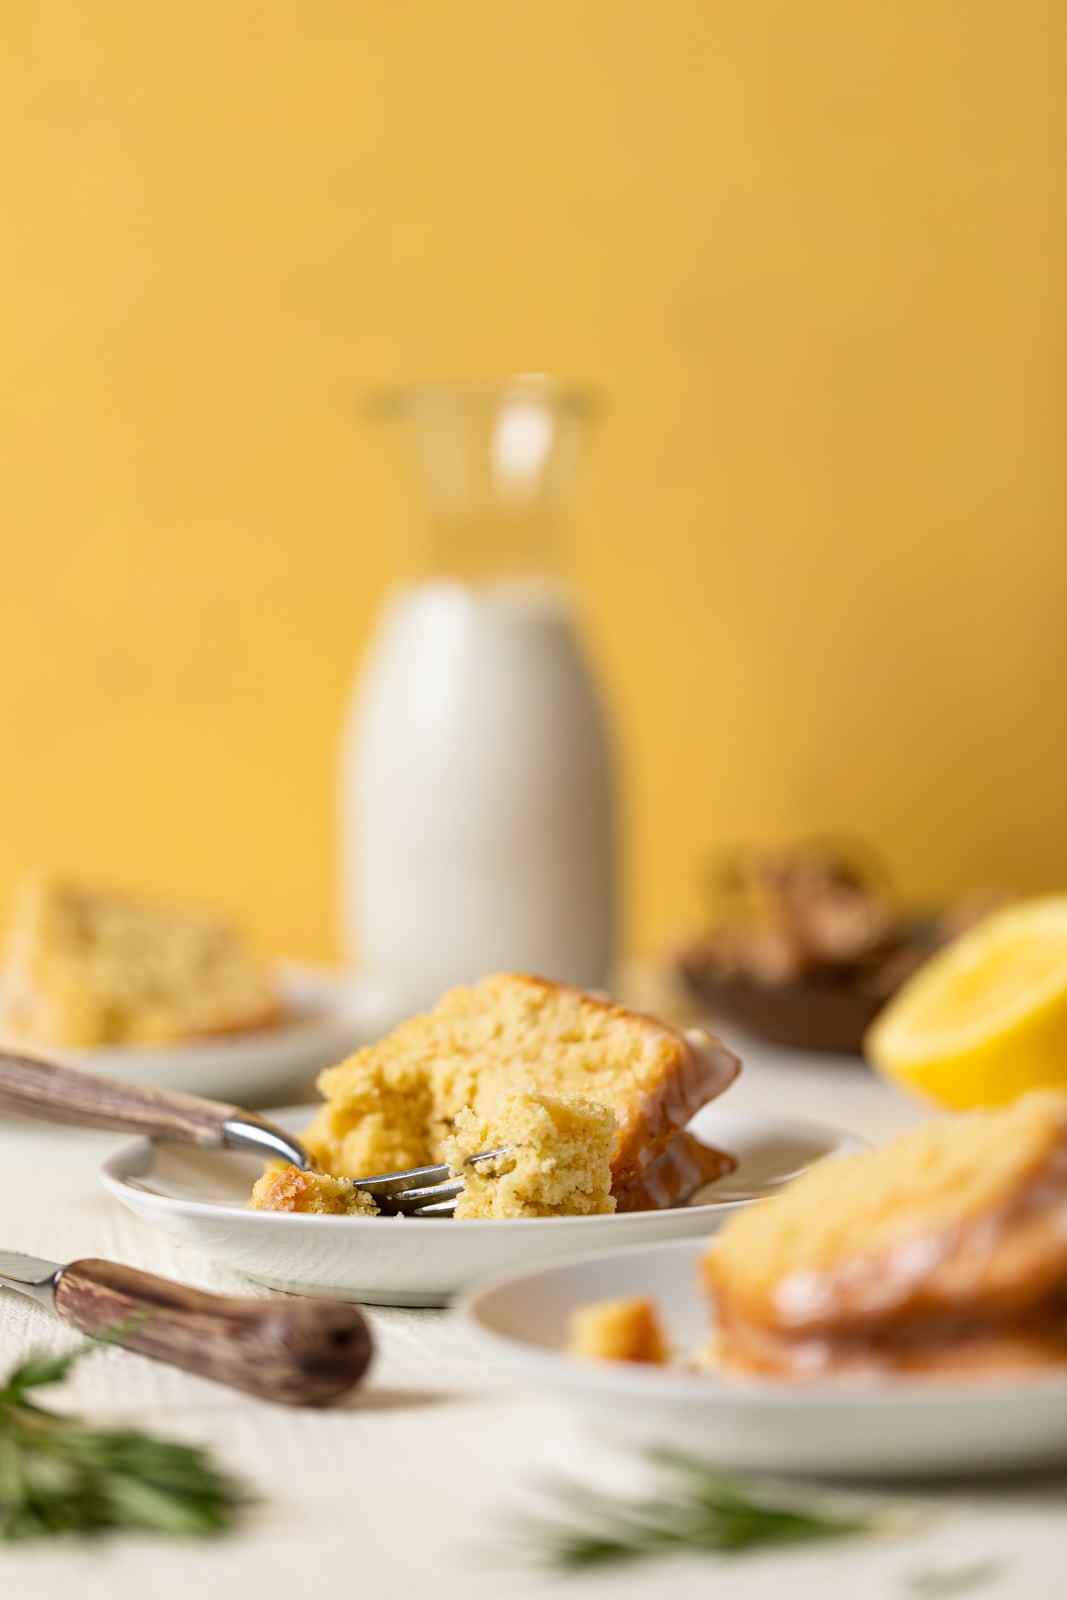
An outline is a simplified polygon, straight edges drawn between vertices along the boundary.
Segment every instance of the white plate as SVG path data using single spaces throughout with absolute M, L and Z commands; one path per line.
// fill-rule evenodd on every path
M 281 989 L 289 1011 L 287 1020 L 270 1028 L 203 1039 L 151 1045 L 120 1045 L 48 1050 L 48 1057 L 77 1069 L 160 1088 L 177 1089 L 249 1107 L 259 1107 L 312 1092 L 316 1073 L 390 1030 L 403 1016 L 387 988 L 362 975 L 288 963 L 281 970 Z
M 564 1354 L 568 1316 L 576 1305 L 605 1298 L 649 1295 L 655 1299 L 674 1352 L 696 1354 L 707 1347 L 713 1329 L 709 1303 L 698 1284 L 698 1260 L 707 1242 L 690 1239 L 596 1255 L 503 1276 L 473 1291 L 457 1307 L 467 1327 L 487 1355 L 576 1408 L 604 1437 L 643 1449 L 669 1447 L 697 1454 L 728 1468 L 868 1477 L 956 1475 L 1046 1466 L 1067 1460 L 1067 1374 L 1006 1381 L 883 1379 L 862 1383 L 787 1384 L 753 1379 L 727 1380 L 710 1371 L 586 1360 Z
M 691 1132 L 738 1157 L 739 1167 L 728 1177 L 700 1192 L 701 1203 L 670 1210 L 607 1216 L 542 1218 L 488 1221 L 305 1215 L 246 1210 L 245 1203 L 263 1163 L 239 1153 L 204 1151 L 140 1139 L 123 1147 L 101 1168 L 102 1181 L 117 1200 L 168 1234 L 270 1286 L 291 1291 L 330 1294 L 374 1304 L 416 1306 L 439 1305 L 477 1279 L 519 1263 L 531 1263 L 599 1248 L 709 1233 L 737 1206 L 768 1195 L 790 1176 L 829 1156 L 865 1147 L 858 1139 L 824 1125 L 730 1110 L 715 1104 L 705 1107 L 690 1123 Z M 308 1106 L 270 1113 L 272 1120 L 295 1132 L 305 1127 L 315 1107 Z

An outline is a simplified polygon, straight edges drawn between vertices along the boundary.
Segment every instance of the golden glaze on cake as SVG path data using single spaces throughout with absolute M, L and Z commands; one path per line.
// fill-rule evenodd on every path
M 733 1156 L 710 1146 L 683 1130 L 674 1137 L 663 1152 L 635 1177 L 613 1187 L 618 1213 L 670 1208 L 686 1202 L 701 1189 L 735 1170 L 738 1162 Z

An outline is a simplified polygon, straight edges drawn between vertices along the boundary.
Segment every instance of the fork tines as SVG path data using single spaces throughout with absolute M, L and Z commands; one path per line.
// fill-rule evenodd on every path
M 451 1177 L 447 1164 L 436 1164 L 352 1181 L 355 1186 L 374 1197 L 383 1213 L 433 1217 L 451 1217 L 454 1213 L 455 1202 L 464 1187 L 462 1178 Z M 466 1166 L 487 1161 L 506 1153 L 506 1146 L 469 1157 Z

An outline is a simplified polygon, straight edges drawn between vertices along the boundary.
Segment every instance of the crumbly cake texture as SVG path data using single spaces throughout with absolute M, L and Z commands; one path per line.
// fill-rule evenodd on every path
M 327 1175 L 309 1173 L 293 1165 L 270 1167 L 254 1185 L 249 1207 L 255 1209 L 301 1213 L 376 1216 L 379 1208 L 371 1196 L 356 1188 L 348 1181 Z
M 975 1113 L 926 1125 L 875 1153 L 831 1161 L 794 1181 L 779 1199 L 730 1217 L 704 1258 L 703 1274 L 715 1301 L 724 1359 L 731 1364 L 763 1370 L 801 1370 L 820 1366 L 929 1368 L 1025 1365 L 1067 1360 L 1067 1093 L 1043 1092 L 1025 1097 L 1006 1111 Z
M 662 1332 L 654 1302 L 649 1299 L 631 1298 L 599 1301 L 576 1307 L 568 1320 L 566 1349 L 569 1354 L 596 1360 L 665 1364 L 669 1358 L 668 1346 Z
M 77 885 L 56 878 L 38 877 L 24 883 L 17 893 L 5 942 L 0 1023 L 0 1040 L 14 1047 L 86 1046 L 127 1042 L 158 1042 L 268 1026 L 281 1018 L 281 1007 L 272 969 L 249 950 L 238 931 L 227 920 L 202 910 L 167 905 Z
M 316 1082 L 326 1100 L 302 1135 L 302 1143 L 324 1170 L 349 1177 L 364 1177 L 426 1165 L 441 1159 L 441 1139 L 434 1132 L 442 1123 L 436 1113 L 432 1077 L 429 1065 L 399 1056 L 394 1058 L 377 1045 L 322 1073 Z
M 444 1154 L 453 1175 L 463 1177 L 464 1188 L 456 1203 L 456 1218 L 480 1219 L 613 1213 L 616 1205 L 611 1192 L 610 1160 L 618 1126 L 614 1111 L 570 1094 L 554 1095 L 532 1089 L 503 1094 L 486 1113 L 464 1107 L 456 1116 L 455 1133 L 444 1140 Z M 471 1155 L 506 1146 L 504 1153 L 490 1161 L 467 1164 Z
M 612 1182 L 617 1187 L 636 1177 L 661 1153 L 698 1108 L 733 1082 L 741 1064 L 709 1034 L 698 1042 L 661 1023 L 573 988 L 521 974 L 488 977 L 472 987 L 450 990 L 432 1011 L 407 1021 L 386 1038 L 323 1073 L 317 1082 L 325 1102 L 304 1135 L 304 1142 L 325 1171 L 359 1177 L 442 1159 L 444 1143 L 464 1107 L 481 1116 L 510 1088 L 531 1085 L 542 1094 L 573 1095 L 614 1112 L 619 1126 L 611 1160 Z

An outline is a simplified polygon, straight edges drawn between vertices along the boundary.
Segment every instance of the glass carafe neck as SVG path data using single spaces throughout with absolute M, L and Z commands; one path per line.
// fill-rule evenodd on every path
M 381 396 L 375 411 L 393 429 L 417 497 L 416 577 L 453 578 L 471 584 L 495 579 L 561 575 L 566 569 L 565 536 L 577 465 L 593 403 L 590 394 L 541 377 L 518 377 L 495 383 L 413 386 Z

